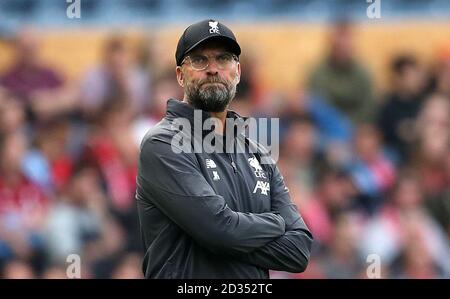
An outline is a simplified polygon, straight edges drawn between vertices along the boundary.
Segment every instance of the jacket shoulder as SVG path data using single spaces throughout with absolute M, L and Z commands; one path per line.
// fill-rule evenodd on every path
M 182 153 L 192 153 L 191 134 L 189 124 L 181 123 L 171 119 L 163 118 L 160 122 L 153 127 L 147 132 L 142 141 L 140 147 L 141 156 L 144 152 L 148 155 L 155 151 L 161 150 L 163 151 L 167 150 L 167 145 L 171 147 L 172 151 L 177 154 Z
M 178 132 L 172 124 L 171 121 L 164 117 L 161 121 L 151 128 L 147 132 L 142 140 L 140 147 L 141 151 L 144 146 L 145 145 L 152 141 L 157 140 L 167 143 L 170 143 L 173 137 Z

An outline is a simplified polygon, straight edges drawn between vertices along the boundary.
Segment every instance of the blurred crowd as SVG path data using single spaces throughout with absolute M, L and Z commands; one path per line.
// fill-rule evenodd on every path
M 309 75 L 309 80 L 295 92 L 287 94 L 267 89 L 257 75 L 258 61 L 244 54 L 241 58 L 242 78 L 231 108 L 244 116 L 280 118 L 280 157 L 278 163 L 294 201 L 315 238 L 310 264 L 306 272 L 299 274 L 272 271 L 272 278 L 367 278 L 368 255 L 379 257 L 381 278 L 450 278 L 450 47 L 444 48 L 429 66 L 411 53 L 398 53 L 390 60 L 389 91 L 377 89 L 364 63 L 355 58 L 353 24 L 342 22 L 329 27 L 327 53 Z M 150 45 L 145 44 L 134 54 L 122 35 L 112 35 L 104 45 L 102 59 L 75 82 L 39 58 L 39 36 L 32 28 L 21 28 L 9 42 L 14 51 L 14 61 L 9 69 L 0 74 L 0 278 L 66 278 L 67 256 L 75 253 L 81 257 L 81 278 L 140 278 L 143 253 L 134 198 L 136 169 L 140 142 L 146 131 L 164 117 L 167 98 L 182 98 L 182 91 L 175 79 L 174 64 L 164 64 L 153 57 Z

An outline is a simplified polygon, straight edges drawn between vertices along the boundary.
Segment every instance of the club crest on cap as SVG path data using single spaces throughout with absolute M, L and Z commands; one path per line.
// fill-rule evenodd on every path
M 218 21 L 209 21 L 209 27 L 210 25 L 209 33 L 212 34 L 217 33 L 215 34 L 220 34 L 218 26 Z
M 175 55 L 177 66 L 181 66 L 184 56 L 198 46 L 211 38 L 217 39 L 228 46 L 231 52 L 238 57 L 241 53 L 240 47 L 233 32 L 225 25 L 214 19 L 208 19 L 192 24 L 185 29 L 177 44 L 177 49 Z

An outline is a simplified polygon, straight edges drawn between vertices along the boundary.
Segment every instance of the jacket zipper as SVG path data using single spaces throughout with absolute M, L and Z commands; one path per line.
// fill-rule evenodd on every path
M 234 173 L 237 173 L 237 168 L 233 158 L 231 154 L 229 152 L 228 155 L 231 161 L 231 165 L 234 171 Z

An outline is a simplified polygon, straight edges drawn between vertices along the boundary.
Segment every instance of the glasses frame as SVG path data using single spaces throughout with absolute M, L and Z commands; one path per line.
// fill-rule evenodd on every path
M 197 71 L 202 71 L 208 68 L 210 64 L 210 62 L 211 56 L 203 55 L 198 55 L 201 56 L 207 57 L 207 63 L 205 67 L 203 68 L 197 68 L 193 66 L 192 61 L 190 55 L 187 55 L 182 61 L 180 65 L 180 66 L 184 64 L 189 57 L 189 64 L 191 68 Z M 230 54 L 235 61 L 238 62 L 239 62 L 239 58 L 235 54 L 228 52 L 223 52 L 225 53 L 221 53 L 215 56 L 214 58 L 215 60 L 217 56 L 224 54 Z M 222 70 L 226 69 L 226 68 L 219 66 L 221 65 L 217 63 L 217 67 Z

